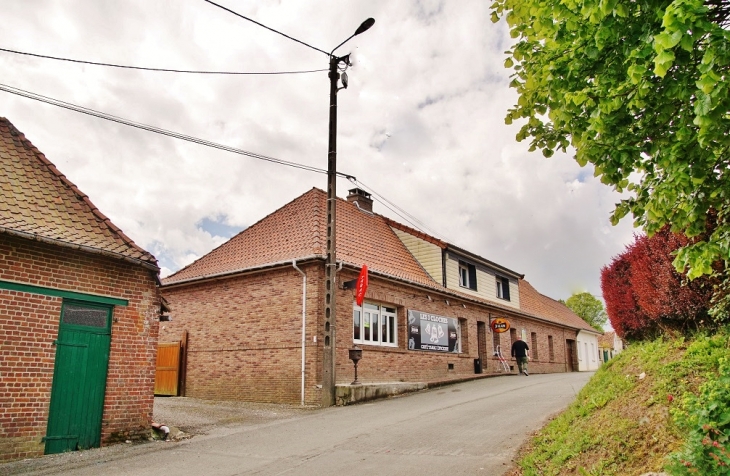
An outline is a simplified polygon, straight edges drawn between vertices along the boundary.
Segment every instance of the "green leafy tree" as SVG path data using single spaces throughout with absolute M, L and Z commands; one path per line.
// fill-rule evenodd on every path
M 629 194 L 616 207 L 611 217 L 614 224 L 631 212 L 635 225 L 652 235 L 668 223 L 674 231 L 695 239 L 678 252 L 673 262 L 678 271 L 687 271 L 690 278 L 712 273 L 717 263 L 730 264 L 730 2 L 725 0 L 493 0 L 493 22 L 505 17 L 515 42 L 504 65 L 514 69 L 511 85 L 519 94 L 517 105 L 508 111 L 506 122 L 521 121 L 517 140 L 530 139 L 531 150 L 540 149 L 546 157 L 573 146 L 578 164 L 593 164 L 596 176 L 604 183 Z M 709 217 L 717 222 L 712 232 L 702 237 Z
M 607 315 L 604 309 L 603 303 L 588 292 L 575 293 L 563 303 L 570 309 L 590 325 L 597 330 L 603 332 L 603 327 L 607 321 Z

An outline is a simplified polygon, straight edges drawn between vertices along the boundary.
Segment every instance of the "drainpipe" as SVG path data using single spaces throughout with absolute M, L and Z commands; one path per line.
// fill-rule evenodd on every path
M 305 363 L 306 329 L 306 293 L 307 279 L 306 275 L 297 265 L 295 259 L 292 262 L 293 267 L 303 276 L 302 291 L 302 318 L 301 341 L 301 405 L 304 406 L 305 402 Z
M 567 355 L 568 355 L 567 348 L 567 343 L 565 339 L 565 330 L 563 327 L 562 332 L 563 334 L 562 341 L 564 348 L 564 361 L 565 361 L 564 366 L 564 370 L 567 374 L 568 370 Z

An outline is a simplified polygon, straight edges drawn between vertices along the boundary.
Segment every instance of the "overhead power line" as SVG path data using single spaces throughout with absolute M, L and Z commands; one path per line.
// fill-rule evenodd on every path
M 446 239 L 428 228 L 425 224 L 409 213 L 370 187 L 353 177 L 347 179 L 359 187 L 371 193 L 374 199 L 390 210 L 402 219 L 410 224 L 414 228 L 428 235 L 430 235 L 446 242 L 450 242 L 450 240 Z
M 290 36 L 278 31 L 263 24 L 243 15 L 236 12 L 230 9 L 209 0 L 203 0 L 208 3 L 229 12 L 238 17 L 244 19 L 264 28 L 310 48 L 325 54 L 330 57 L 332 53 L 329 53 Z
M 245 72 L 189 70 L 143 67 L 90 61 L 68 58 L 51 56 L 8 49 L 0 47 L 0 51 L 10 53 L 29 56 L 46 59 L 99 66 L 147 71 L 195 74 L 220 75 L 273 75 L 302 74 L 327 71 L 327 69 L 269 72 Z
M 175 132 L 136 122 L 101 112 L 79 106 L 6 85 L 0 83 L 0 90 L 13 94 L 88 115 L 174 138 L 233 153 L 277 164 L 323 174 L 327 174 L 327 170 L 298 163 L 283 160 L 220 144 Z M 355 179 L 350 175 L 338 172 L 337 176 L 349 179 Z
M 86 108 L 45 96 L 3 84 L 0 84 L 0 90 L 9 93 L 84 114 L 136 128 L 178 139 L 260 160 L 322 174 L 327 174 L 327 170 L 307 165 L 283 160 L 244 150 L 171 131 L 125 119 L 120 117 Z M 376 200 L 415 228 L 425 233 L 443 240 L 448 241 L 429 229 L 419 220 L 367 185 L 359 181 L 354 176 L 340 172 L 336 172 L 337 176 L 347 179 L 356 185 L 370 192 Z

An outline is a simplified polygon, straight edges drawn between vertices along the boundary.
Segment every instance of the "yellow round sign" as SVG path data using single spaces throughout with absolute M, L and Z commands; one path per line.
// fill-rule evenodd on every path
M 502 333 L 507 331 L 510 329 L 510 325 L 509 321 L 503 318 L 497 318 L 492 321 L 490 325 L 493 332 L 498 333 Z

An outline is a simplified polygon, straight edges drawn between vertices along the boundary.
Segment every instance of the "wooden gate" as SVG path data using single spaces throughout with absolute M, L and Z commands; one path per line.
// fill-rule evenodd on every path
M 163 343 L 159 344 L 158 348 L 156 368 L 155 387 L 154 391 L 155 395 L 174 396 L 178 396 L 178 383 L 180 380 L 180 370 L 181 342 L 175 342 L 173 343 Z

